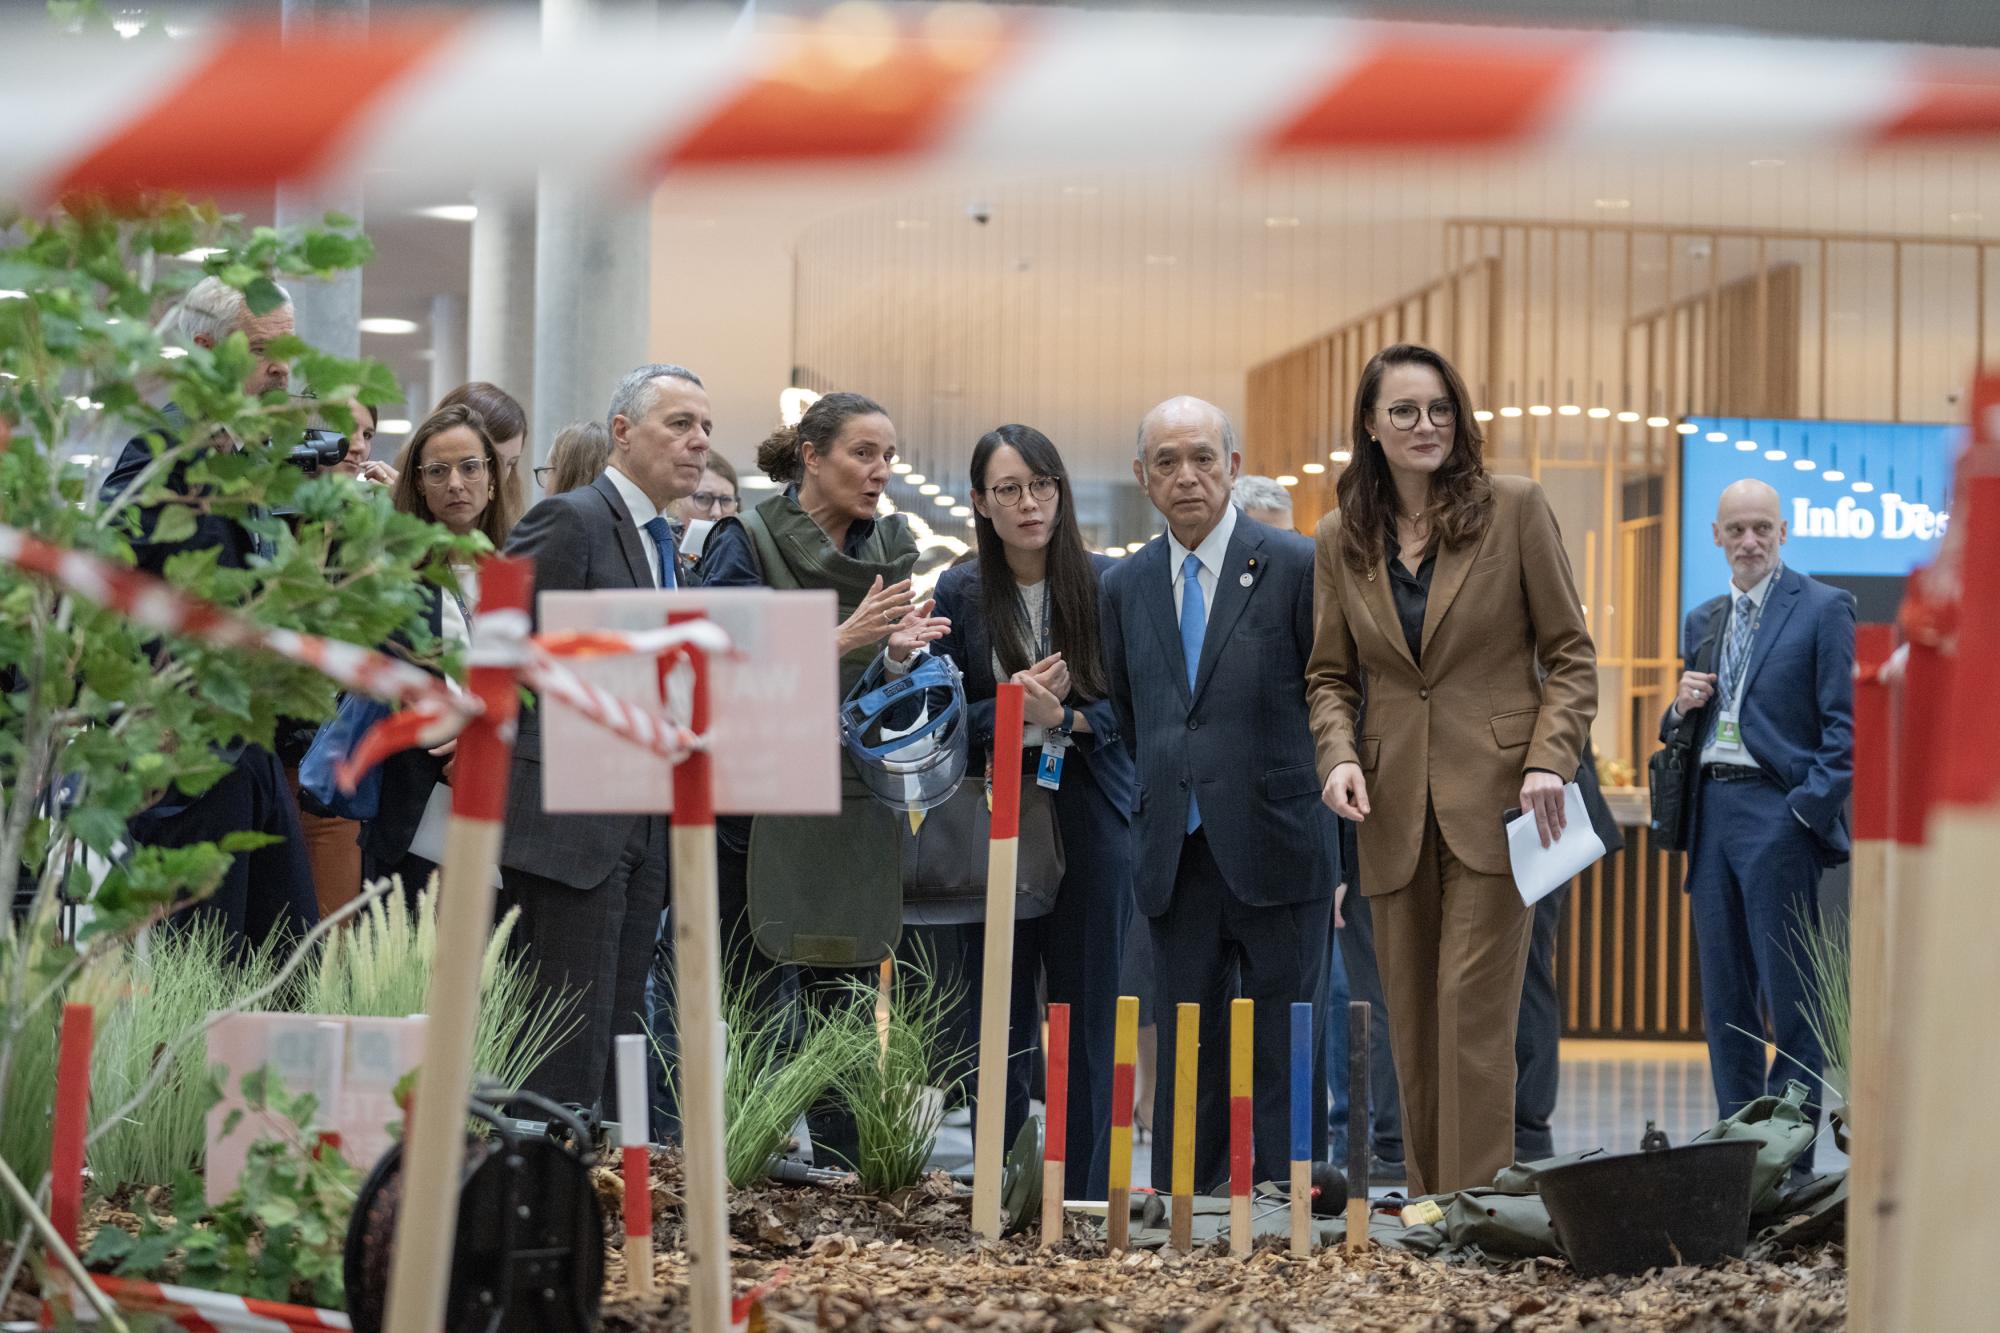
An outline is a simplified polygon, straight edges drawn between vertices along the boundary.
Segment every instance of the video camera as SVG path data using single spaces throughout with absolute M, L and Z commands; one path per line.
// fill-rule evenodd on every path
M 330 428 L 312 427 L 306 430 L 302 439 L 286 456 L 287 463 L 299 468 L 309 477 L 317 476 L 321 471 L 336 466 L 346 458 L 350 448 L 349 436 Z

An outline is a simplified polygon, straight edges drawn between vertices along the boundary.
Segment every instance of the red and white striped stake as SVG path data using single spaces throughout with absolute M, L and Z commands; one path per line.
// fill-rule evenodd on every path
M 1251 1193 L 1254 1170 L 1254 999 L 1237 998 L 1231 1004 L 1230 1097 L 1230 1231 L 1232 1256 L 1249 1256 L 1252 1245 Z
M 674 766 L 671 840 L 672 902 L 681 1069 L 683 1139 L 691 1327 L 698 1333 L 724 1330 L 730 1317 L 731 1273 L 728 1245 L 723 1082 L 725 1057 L 721 1017 L 721 944 L 717 879 L 713 761 L 707 749 L 697 746 Z M 677 650 L 670 666 L 663 660 L 662 693 L 674 699 L 685 686 L 688 714 L 683 726 L 695 735 L 706 735 L 710 726 L 710 653 L 691 642 Z M 700 612 L 671 612 L 670 627 L 702 620 Z
M 1070 1029 L 1070 1006 L 1066 1003 L 1050 1003 L 1047 1014 L 1047 1050 L 1046 1057 L 1044 1158 L 1042 1192 L 1042 1246 L 1047 1247 L 1059 1244 L 1063 1234 Z
M 434 1333 L 444 1325 L 464 1158 L 464 1130 L 483 958 L 494 915 L 494 876 L 500 847 L 517 711 L 516 676 L 525 655 L 533 572 L 530 561 L 496 556 L 481 561 L 478 604 L 468 657 L 468 689 L 483 705 L 459 737 L 440 893 L 437 955 L 427 996 L 424 1053 L 404 1159 L 404 1189 L 395 1234 L 385 1327 L 387 1333 Z
M 623 1214 L 628 1287 L 635 1298 L 648 1301 L 654 1296 L 652 1222 L 646 1052 L 647 1038 L 642 1034 L 620 1034 L 615 1041 L 616 1074 L 624 1193 Z
M 1006 1075 L 1018 856 L 1019 813 L 1025 690 L 1018 684 L 1008 683 L 997 686 L 992 773 L 992 792 L 976 1098 L 973 1227 L 976 1234 L 996 1242 L 1001 1236 L 1001 1203 Z
M 52 1133 L 50 1168 L 51 1175 L 50 1220 L 64 1244 L 74 1251 L 77 1247 L 80 1221 L 90 1085 L 89 1073 L 94 1034 L 94 1009 L 88 1004 L 69 1003 L 63 1007 Z

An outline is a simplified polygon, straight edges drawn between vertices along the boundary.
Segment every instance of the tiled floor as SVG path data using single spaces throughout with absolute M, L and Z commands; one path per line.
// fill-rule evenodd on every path
M 1558 1154 L 1600 1146 L 1616 1151 L 1636 1151 L 1648 1121 L 1655 1122 L 1677 1146 L 1715 1123 L 1717 1117 L 1704 1046 L 1693 1043 L 1568 1041 L 1563 1046 L 1561 1086 L 1553 1128 Z M 972 1151 L 969 1127 L 962 1112 L 946 1124 L 932 1166 L 970 1176 Z M 1844 1169 L 1848 1163 L 1827 1134 L 1821 1136 L 1815 1166 L 1820 1171 Z M 1133 1176 L 1135 1187 L 1149 1182 L 1149 1152 L 1142 1147 L 1134 1153 Z

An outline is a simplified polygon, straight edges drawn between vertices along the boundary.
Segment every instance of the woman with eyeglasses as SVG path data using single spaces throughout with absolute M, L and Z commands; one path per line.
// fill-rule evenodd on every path
M 711 449 L 707 459 L 706 469 L 697 490 L 678 504 L 677 516 L 684 525 L 696 520 L 716 522 L 739 513 L 741 508 L 740 489 L 737 472 L 726 458 Z
M 605 470 L 610 456 L 611 442 L 607 428 L 601 419 L 572 422 L 556 433 L 547 464 L 533 468 L 534 479 L 545 495 L 562 494 L 591 484 Z
M 1047 1001 L 1071 1005 L 1067 1188 L 1074 1197 L 1103 1198 L 1107 1183 L 1115 1024 L 1120 964 L 1132 909 L 1130 810 L 1135 781 L 1132 758 L 1119 739 L 1100 648 L 1097 584 L 1110 559 L 1089 553 L 1082 536 L 1062 457 L 1050 439 L 1031 426 L 1010 423 L 979 439 L 969 465 L 978 557 L 944 572 L 935 589 L 936 613 L 951 625 L 934 649 L 952 657 L 963 674 L 971 720 L 972 774 L 993 751 L 997 682 L 1019 682 L 1026 693 L 1022 772 L 1034 776 L 1046 753 L 1054 757 L 1052 801 L 1066 854 L 1064 876 L 1050 914 L 1016 924 L 1005 1133 L 1010 1144 L 1028 1112 L 1033 1065 L 1040 1046 L 1039 984 L 1045 977 Z M 960 958 L 968 971 L 975 1032 L 983 926 L 936 928 L 959 932 Z
M 480 533 L 496 551 L 504 539 L 498 498 L 502 462 L 482 416 L 467 406 L 452 406 L 438 410 L 416 428 L 403 454 L 393 499 L 398 511 L 441 524 L 458 538 Z M 408 750 L 383 761 L 379 814 L 360 828 L 364 879 L 398 874 L 413 894 L 442 860 L 444 830 L 449 811 L 449 782 L 454 741 L 431 750 Z M 427 586 L 426 628 L 440 649 L 462 653 L 469 644 L 472 609 L 477 603 L 476 567 L 469 563 L 451 565 L 455 587 Z M 408 657 L 410 645 L 396 642 L 390 648 Z M 438 674 L 444 674 L 438 660 L 420 663 Z
M 1513 805 L 1532 818 L 1544 846 L 1565 833 L 1563 793 L 1583 762 L 1596 705 L 1595 653 L 1554 515 L 1539 485 L 1523 477 L 1489 475 L 1462 378 L 1445 358 L 1426 347 L 1402 343 L 1379 352 L 1363 370 L 1353 407 L 1353 461 L 1338 480 L 1339 506 L 1317 528 L 1316 633 L 1306 679 L 1326 805 L 1356 825 L 1361 885 L 1372 919 L 1402 1100 L 1410 1196 L 1482 1187 L 1514 1159 L 1516 1023 L 1534 916 L 1513 884 L 1502 810 Z
M 526 470 L 519 465 L 526 450 L 527 415 L 520 402 L 497 385 L 480 380 L 460 385 L 441 398 L 436 410 L 454 406 L 469 407 L 484 420 L 501 465 L 495 483 L 496 520 L 503 536 L 509 532 L 527 508 Z

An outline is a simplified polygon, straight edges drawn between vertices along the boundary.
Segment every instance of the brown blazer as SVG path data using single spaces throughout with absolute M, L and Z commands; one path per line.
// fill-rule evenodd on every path
M 1476 546 L 1438 552 L 1421 639 L 1421 669 L 1408 651 L 1382 555 L 1366 576 L 1356 576 L 1340 558 L 1341 510 L 1327 514 L 1317 528 L 1316 634 L 1306 676 L 1321 783 L 1339 762 L 1357 762 L 1365 774 L 1371 813 L 1357 828 L 1362 892 L 1370 895 L 1398 890 L 1414 879 L 1428 797 L 1450 851 L 1473 870 L 1494 876 L 1511 873 L 1501 814 L 1515 804 L 1525 770 L 1548 769 L 1566 782 L 1575 778 L 1596 707 L 1596 667 L 1593 645 L 1553 513 L 1540 486 L 1527 478 L 1493 475 L 1494 513 Z

